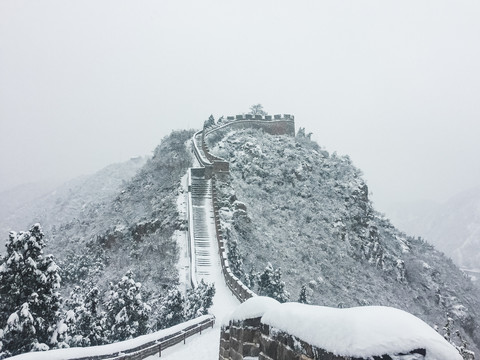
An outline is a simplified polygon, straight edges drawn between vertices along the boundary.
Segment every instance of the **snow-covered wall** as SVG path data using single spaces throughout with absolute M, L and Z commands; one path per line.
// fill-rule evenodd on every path
M 231 314 L 229 324 L 223 324 L 221 337 L 220 360 L 241 359 L 249 357 L 258 357 L 258 359 L 280 359 L 284 360 L 303 359 L 323 359 L 328 360 L 367 359 L 377 358 L 403 360 L 461 360 L 462 358 L 455 348 L 431 327 L 418 318 L 404 311 L 389 307 L 374 306 L 340 309 L 295 303 L 287 303 L 281 304 L 269 298 L 255 297 L 244 302 Z
M 258 115 L 246 114 L 244 115 L 228 116 L 226 121 L 218 123 L 211 127 L 205 129 L 205 136 L 209 135 L 213 132 L 226 127 L 233 129 L 243 129 L 248 128 L 261 129 L 267 133 L 274 135 L 286 135 L 295 136 L 295 129 L 294 116 L 289 114 L 279 115 Z
M 205 137 L 215 132 L 226 128 L 241 129 L 247 128 L 262 129 L 269 134 L 278 135 L 286 135 L 295 136 L 295 124 L 293 115 L 254 115 L 248 114 L 244 115 L 229 116 L 226 121 L 201 130 L 194 134 L 192 141 L 194 154 L 198 161 L 205 170 L 203 176 L 208 179 L 212 177 L 212 197 L 216 235 L 219 251 L 220 261 L 226 284 L 238 300 L 242 302 L 256 295 L 235 276 L 230 269 L 227 258 L 225 246 L 220 224 L 218 200 L 215 187 L 216 175 L 228 174 L 229 170 L 229 162 L 214 155 L 210 151 L 205 141 Z
M 212 179 L 212 199 L 214 211 L 214 216 L 216 235 L 218 244 L 220 260 L 221 265 L 226 284 L 238 300 L 242 302 L 252 297 L 257 295 L 247 287 L 241 280 L 236 277 L 230 269 L 227 258 L 227 254 L 223 237 L 221 230 L 218 201 L 215 184 L 216 180 L 214 176 Z

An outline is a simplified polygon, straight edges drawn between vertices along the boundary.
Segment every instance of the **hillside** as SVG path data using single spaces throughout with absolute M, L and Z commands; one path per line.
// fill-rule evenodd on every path
M 241 130 L 207 138 L 212 153 L 230 161 L 230 178 L 216 183 L 221 197 L 222 226 L 231 252 L 238 252 L 244 263 L 237 272 L 246 283 L 250 282 L 253 273 L 263 271 L 268 263 L 283 270 L 283 279 L 293 301 L 297 301 L 302 284 L 307 284 L 310 301 L 315 304 L 338 307 L 349 307 L 359 305 L 385 305 L 400 308 L 412 313 L 433 325 L 443 326 L 448 312 L 455 320 L 455 325 L 471 338 L 478 350 L 480 346 L 480 294 L 467 277 L 445 256 L 423 240 L 408 236 L 397 229 L 384 217 L 376 212 L 368 198 L 368 189 L 358 169 L 354 167 L 350 159 L 329 153 L 310 140 L 301 132 L 297 138 L 267 135 L 260 131 Z
M 155 150 L 153 155 L 131 180 L 123 184 L 114 197 L 83 212 L 81 217 L 56 226 L 51 236 L 51 243 L 57 250 L 67 272 L 65 278 L 73 284 L 83 277 L 93 279 L 104 286 L 130 269 L 134 272 L 136 280 L 141 282 L 145 291 L 156 293 L 177 283 L 178 277 L 176 266 L 178 251 L 174 231 L 185 228 L 185 215 L 178 212 L 176 203 L 180 188 L 181 180 L 192 163 L 191 156 L 187 149 L 186 144 L 194 132 L 188 131 L 177 131 L 164 138 Z M 59 249 L 69 249 L 65 253 Z
M 41 223 L 48 240 L 47 252 L 54 254 L 62 270 L 62 293 L 67 294 L 73 286 L 85 281 L 106 290 L 110 281 L 116 282 L 129 269 L 133 270 L 136 280 L 142 282 L 145 292 L 156 293 L 179 282 L 176 267 L 178 252 L 174 231 L 185 227 L 184 215 L 178 213 L 176 203 L 181 181 L 192 161 L 186 146 L 192 135 L 193 131 L 177 131 L 164 138 L 150 159 L 136 158 L 125 164 L 111 165 L 92 176 L 77 179 L 44 196 L 27 203 L 2 222 L 9 224 L 8 229 L 20 230 L 27 229 L 35 222 Z M 6 239 L 8 232 L 3 235 Z
M 403 211 L 392 211 L 392 220 L 402 229 L 408 232 L 422 237 L 433 244 L 440 250 L 449 255 L 460 267 L 480 271 L 480 188 L 474 188 L 456 195 L 444 203 L 431 206 L 424 211 L 414 212 L 416 204 L 405 204 Z

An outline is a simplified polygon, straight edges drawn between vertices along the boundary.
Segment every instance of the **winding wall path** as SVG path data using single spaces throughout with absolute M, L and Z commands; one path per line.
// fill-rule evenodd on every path
M 221 320 L 232 312 L 234 308 L 247 299 L 256 295 L 234 276 L 229 267 L 223 239 L 221 232 L 215 188 L 216 174 L 229 173 L 229 163 L 211 154 L 205 142 L 205 137 L 225 128 L 260 128 L 273 134 L 294 134 L 294 119 L 289 115 L 279 115 L 263 117 L 258 115 L 254 118 L 250 115 L 239 115 L 235 117 L 228 117 L 229 122 L 204 129 L 194 134 L 192 141 L 193 152 L 200 166 L 189 169 L 187 213 L 189 226 L 189 249 L 191 286 L 196 287 L 199 280 L 215 284 L 216 292 L 211 310 L 212 315 L 203 316 L 161 331 L 125 341 L 96 347 L 61 349 L 48 351 L 43 353 L 26 353 L 10 358 L 17 360 L 51 360 L 60 359 L 83 360 L 133 360 L 161 358 L 171 360 L 189 359 L 194 352 L 196 359 L 218 359 Z M 180 346 L 190 341 L 188 338 L 196 334 L 203 334 L 193 339 L 190 346 Z

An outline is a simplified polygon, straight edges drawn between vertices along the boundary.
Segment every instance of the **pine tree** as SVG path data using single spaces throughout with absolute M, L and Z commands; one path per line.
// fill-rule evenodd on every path
M 34 319 L 30 311 L 28 303 L 27 302 L 21 305 L 20 309 L 10 315 L 3 333 L 3 353 L 0 353 L 0 358 L 31 351 L 37 342 L 36 331 L 34 323 Z
M 298 302 L 301 303 L 308 304 L 309 302 L 307 296 L 307 287 L 304 283 L 304 285 L 302 285 L 301 290 L 299 296 Z
M 268 296 L 273 298 L 280 302 L 284 302 L 288 301 L 290 295 L 285 289 L 285 283 L 281 279 L 281 269 L 279 268 L 274 270 L 272 264 L 268 263 L 263 273 L 259 277 L 258 285 L 259 295 Z
M 272 293 L 271 297 L 282 303 L 287 302 L 290 296 L 290 295 L 285 289 L 285 282 L 281 280 L 281 274 L 282 276 L 281 270 L 280 268 L 276 268 L 274 272 L 272 280 L 272 286 L 271 293 Z
M 160 313 L 159 317 L 157 321 L 157 329 L 161 329 L 170 327 L 178 324 L 185 321 L 184 315 L 185 299 L 181 294 L 180 290 L 176 289 L 171 289 L 163 301 L 161 306 Z
M 208 127 L 216 125 L 215 124 L 215 119 L 212 114 L 211 116 L 210 114 L 209 119 L 204 122 L 204 127 Z
M 215 293 L 215 289 L 213 284 L 206 284 L 202 279 L 198 285 L 197 289 L 188 290 L 185 305 L 185 320 L 189 320 L 208 313 L 208 309 L 212 306 L 213 302 L 213 297 Z
M 256 272 L 254 267 L 252 267 L 247 275 L 244 276 L 245 284 L 249 289 L 254 289 L 259 280 L 259 273 Z
M 243 266 L 243 261 L 238 249 L 237 242 L 234 240 L 232 240 L 228 242 L 228 259 L 230 268 L 234 274 L 235 275 L 240 278 L 244 277 Z
M 260 295 L 270 296 L 270 290 L 272 285 L 273 271 L 273 267 L 271 263 L 269 262 L 262 273 L 260 275 L 258 279 L 259 296 Z
M 98 287 L 94 287 L 86 294 L 84 302 L 83 312 L 77 322 L 77 326 L 83 336 L 89 339 L 89 344 L 92 346 L 104 344 L 107 342 L 106 335 L 106 317 L 105 313 L 100 311 L 99 307 L 100 303 L 100 295 Z
M 141 283 L 135 282 L 133 278 L 133 273 L 129 270 L 116 285 L 111 284 L 107 300 L 105 304 L 107 315 L 106 321 L 108 336 L 111 341 L 120 341 L 135 337 L 146 333 L 148 329 L 147 325 L 150 308 L 142 299 L 141 288 Z
M 70 298 L 64 303 L 67 310 L 64 314 L 63 319 L 64 323 L 67 327 L 67 335 L 65 341 L 71 346 L 76 347 L 80 347 L 100 345 L 106 343 L 105 332 L 105 314 L 98 309 L 100 301 L 98 288 L 94 287 L 85 295 L 80 286 L 76 286 L 70 295 Z
M 6 326 L 3 337 L 8 335 L 8 339 L 3 341 L 3 350 L 16 354 L 22 351 L 29 351 L 35 348 L 45 348 L 47 344 L 51 345 L 52 335 L 57 325 L 60 313 L 61 299 L 58 290 L 60 283 L 59 269 L 52 255 L 43 256 L 43 249 L 46 245 L 43 233 L 39 224 L 35 224 L 28 232 L 11 232 L 6 244 L 7 252 L 0 262 L 0 327 Z M 8 327 L 7 320 L 14 318 L 16 313 L 19 319 L 29 319 L 27 309 L 33 320 L 31 324 L 35 330 L 23 333 Z M 13 336 L 21 336 L 22 346 L 16 346 Z

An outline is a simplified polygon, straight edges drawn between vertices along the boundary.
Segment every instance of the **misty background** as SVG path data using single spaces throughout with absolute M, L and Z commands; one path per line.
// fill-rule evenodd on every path
M 480 69 L 480 3 L 473 1 L 386 2 L 382 1 L 261 1 L 68 1 L 52 0 L 34 1 L 0 0 L 0 193 L 24 183 L 63 180 L 94 172 L 112 163 L 147 154 L 173 129 L 200 128 L 211 113 L 217 117 L 247 112 L 252 104 L 261 102 L 268 113 L 294 113 L 297 127 L 305 127 L 324 149 L 348 155 L 363 172 L 377 209 L 388 212 L 400 202 L 445 201 L 456 194 L 480 184 Z

